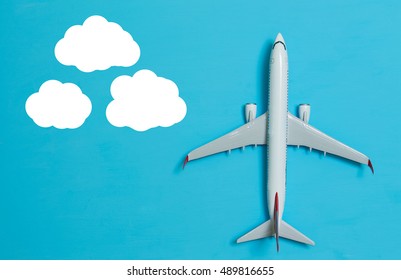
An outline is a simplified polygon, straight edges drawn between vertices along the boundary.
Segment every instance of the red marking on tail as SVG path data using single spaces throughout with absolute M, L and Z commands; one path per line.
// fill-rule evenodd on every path
M 368 166 L 369 166 L 373 174 L 374 174 L 374 169 L 372 164 L 370 160 L 368 162 Z
M 279 234 L 278 221 L 279 203 L 278 193 L 276 191 L 275 197 L 274 214 L 274 227 L 276 242 L 277 252 L 279 252 Z
M 275 212 L 278 211 L 279 207 L 278 193 L 276 191 L 275 198 Z
M 188 156 L 186 156 L 186 158 L 183 164 L 183 167 L 182 168 L 184 169 L 189 160 Z

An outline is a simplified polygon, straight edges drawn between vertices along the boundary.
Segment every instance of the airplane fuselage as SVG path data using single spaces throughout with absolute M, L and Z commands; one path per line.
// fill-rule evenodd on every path
M 287 141 L 288 119 L 288 58 L 285 44 L 283 38 L 278 38 L 275 42 L 271 51 L 270 62 L 269 92 L 267 142 L 268 142 L 267 157 L 268 178 L 267 179 L 267 193 L 269 216 L 273 219 L 275 206 L 278 210 L 277 217 L 279 226 L 281 221 L 285 202 L 286 174 Z

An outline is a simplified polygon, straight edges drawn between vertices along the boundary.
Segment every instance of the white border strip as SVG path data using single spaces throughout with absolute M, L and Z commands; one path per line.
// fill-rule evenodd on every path
M 125 260 L 121 261 L 52 261 L 0 261 L 0 279 L 14 280 L 37 279 L 46 280 L 105 279 L 109 280 L 130 279 L 145 279 L 149 280 L 166 279 L 186 279 L 190 280 L 203 279 L 304 279 L 312 280 L 333 279 L 401 279 L 401 260 L 385 261 L 286 261 L 269 260 L 247 261 L 228 260 L 218 261 L 190 261 L 186 260 L 164 261 Z M 193 272 L 204 275 L 189 275 Z M 185 271 L 188 275 L 178 275 Z

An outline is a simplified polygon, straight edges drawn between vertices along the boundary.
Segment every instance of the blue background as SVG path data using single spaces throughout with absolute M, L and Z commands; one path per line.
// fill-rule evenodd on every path
M 401 1 L 211 1 L 151 1 L 3 1 L 0 5 L 1 40 L 0 149 L 0 259 L 401 259 L 401 211 L 399 102 L 401 94 Z M 236 245 L 236 239 L 267 219 L 265 196 L 266 174 L 266 148 L 233 151 L 231 155 L 222 154 L 191 162 L 183 172 L 180 165 L 189 151 L 243 124 L 243 105 L 248 102 L 258 102 L 258 115 L 266 111 L 268 91 L 268 59 L 271 45 L 278 32 L 282 33 L 288 46 L 289 62 L 289 108 L 294 114 L 297 104 L 306 102 L 312 105 L 311 124 L 370 156 L 377 174 L 372 175 L 369 169 L 331 156 L 324 158 L 320 153 L 288 148 L 287 198 L 284 219 L 316 242 L 316 246 L 312 247 L 281 239 L 281 252 L 276 254 L 274 239 L 268 239 Z M 110 126 L 105 116 L 105 109 L 112 99 L 109 90 L 111 82 L 119 75 L 132 75 L 140 69 L 148 69 L 175 82 L 189 110 L 183 122 L 168 128 L 157 128 L 142 132 Z M 137 64 L 128 68 L 114 67 L 106 71 L 87 73 L 60 64 L 54 57 L 54 47 L 70 26 L 83 23 L 86 18 L 97 14 L 119 24 L 132 35 L 141 48 L 141 56 Z M 44 129 L 35 125 L 25 112 L 25 100 L 50 78 L 77 84 L 92 101 L 92 113 L 83 126 L 75 130 Z

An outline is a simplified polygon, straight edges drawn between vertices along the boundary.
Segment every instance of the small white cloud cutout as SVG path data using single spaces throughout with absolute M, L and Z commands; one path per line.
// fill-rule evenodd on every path
M 74 25 L 67 30 L 64 37 L 55 45 L 55 55 L 57 59 L 61 64 L 69 66 L 75 66 L 80 70 L 84 72 L 92 72 L 96 70 L 105 70 L 113 66 L 121 66 L 128 67 L 134 65 L 138 60 L 140 56 L 140 48 L 129 33 L 124 30 L 117 23 L 109 22 L 104 18 L 100 16 L 91 16 L 84 21 L 83 25 Z
M 64 128 L 74 129 L 80 127 L 91 113 L 92 105 L 90 99 L 82 93 L 81 89 L 76 85 L 72 83 L 62 83 L 56 80 L 49 80 L 42 84 L 38 92 L 31 95 L 26 101 L 25 108 L 28 115 L 39 127 L 49 127 L 53 126 L 59 129 L 66 129 Z
M 117 127 L 122 127 L 126 126 L 138 131 L 144 131 L 158 126 L 165 127 L 171 126 L 181 121 L 185 117 L 187 110 L 186 104 L 183 99 L 179 97 L 179 92 L 178 88 L 174 82 L 163 77 L 159 77 L 150 70 L 140 70 L 132 76 L 123 75 L 118 77 L 112 82 L 111 89 L 111 94 L 114 99 L 108 106 L 106 110 L 106 117 L 111 124 Z

